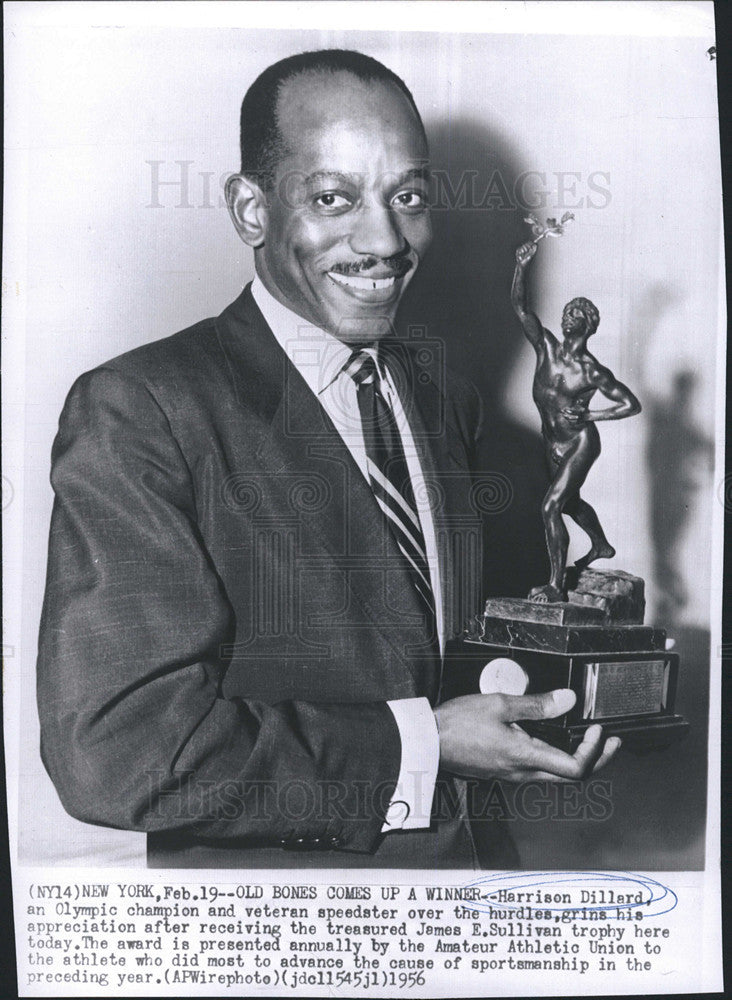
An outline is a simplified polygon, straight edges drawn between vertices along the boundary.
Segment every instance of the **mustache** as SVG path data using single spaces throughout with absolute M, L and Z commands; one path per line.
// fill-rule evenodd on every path
M 412 261 L 408 256 L 410 248 L 408 246 L 398 253 L 386 258 L 367 257 L 355 262 L 349 262 L 337 263 L 330 267 L 329 270 L 347 276 L 358 275 L 378 268 L 380 272 L 387 271 L 389 276 L 402 277 L 408 273 L 414 266 Z M 381 277 L 387 276 L 381 273 Z

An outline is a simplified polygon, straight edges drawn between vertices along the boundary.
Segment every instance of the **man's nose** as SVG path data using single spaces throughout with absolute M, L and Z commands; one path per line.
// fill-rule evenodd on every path
M 384 258 L 394 256 L 406 248 L 406 240 L 398 224 L 398 218 L 388 205 L 375 203 L 363 205 L 351 232 L 350 245 L 353 253 Z

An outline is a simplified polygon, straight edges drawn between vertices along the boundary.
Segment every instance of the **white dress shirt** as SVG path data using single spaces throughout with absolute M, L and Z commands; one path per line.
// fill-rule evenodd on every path
M 355 382 L 343 369 L 352 352 L 349 347 L 327 332 L 315 327 L 280 303 L 267 290 L 258 276 L 254 278 L 251 294 L 278 342 L 331 419 L 368 483 L 367 458 Z M 400 732 L 401 758 L 397 786 L 385 820 L 383 831 L 428 827 L 439 761 L 439 739 L 434 714 L 426 697 L 387 701 Z M 411 430 L 396 389 L 385 367 L 379 366 L 382 391 L 391 407 L 401 438 L 424 539 L 435 605 L 440 653 L 444 652 L 444 619 L 436 537 L 427 490 L 421 487 L 423 474 Z M 376 348 L 366 348 L 374 357 L 378 361 Z

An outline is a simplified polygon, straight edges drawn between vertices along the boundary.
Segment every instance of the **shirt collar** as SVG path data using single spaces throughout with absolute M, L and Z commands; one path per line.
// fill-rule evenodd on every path
M 352 349 L 331 334 L 313 325 L 281 303 L 267 290 L 257 274 L 252 281 L 251 293 L 264 318 L 282 349 L 316 396 L 320 395 L 336 380 L 352 356 Z M 379 366 L 378 352 L 376 347 L 365 348 L 374 358 Z

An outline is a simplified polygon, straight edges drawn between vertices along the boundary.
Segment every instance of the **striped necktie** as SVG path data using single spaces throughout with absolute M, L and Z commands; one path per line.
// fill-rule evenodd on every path
M 374 356 L 365 350 L 355 351 L 343 369 L 355 382 L 366 451 L 369 482 L 378 503 L 387 519 L 398 547 L 405 559 L 415 586 L 427 610 L 427 628 L 431 638 L 436 639 L 436 613 L 424 538 L 418 515 L 413 489 L 399 431 L 391 408 L 382 391 L 381 378 Z

